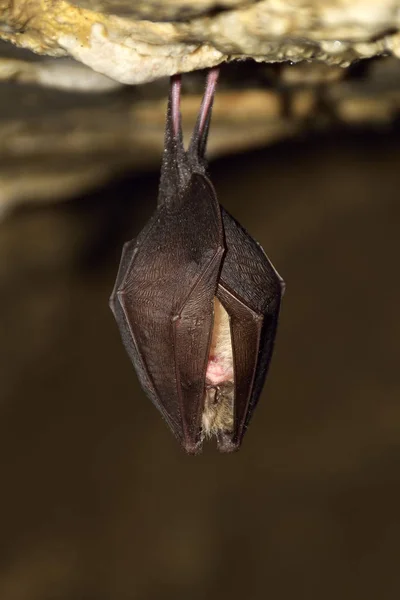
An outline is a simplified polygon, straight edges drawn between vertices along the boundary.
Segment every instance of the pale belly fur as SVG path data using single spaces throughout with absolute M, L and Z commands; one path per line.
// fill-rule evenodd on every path
M 230 432 L 233 428 L 234 384 L 233 357 L 229 316 L 224 308 L 217 298 L 214 298 L 214 323 L 208 364 L 206 374 L 206 386 L 204 410 L 202 417 L 203 434 L 207 436 L 215 435 L 221 432 Z

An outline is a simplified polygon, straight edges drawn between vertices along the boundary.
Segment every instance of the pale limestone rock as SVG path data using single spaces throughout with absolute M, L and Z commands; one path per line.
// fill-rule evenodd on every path
M 106 92 L 117 88 L 123 85 L 97 72 L 74 60 L 66 58 L 55 59 L 49 58 L 38 61 L 33 61 L 4 57 L 0 56 L 0 81 L 12 81 L 20 83 L 33 84 L 70 91 Z

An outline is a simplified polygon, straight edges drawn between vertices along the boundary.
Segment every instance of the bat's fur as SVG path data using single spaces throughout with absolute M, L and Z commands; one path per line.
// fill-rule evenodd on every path
M 224 308 L 217 298 L 214 298 L 214 324 L 207 371 L 206 376 L 206 388 L 204 408 L 202 418 L 203 434 L 208 437 L 223 432 L 233 432 L 234 391 L 233 358 L 229 316 Z

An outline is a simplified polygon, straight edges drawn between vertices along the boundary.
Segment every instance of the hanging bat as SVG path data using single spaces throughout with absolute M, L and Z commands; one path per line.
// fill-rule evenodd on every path
M 195 454 L 201 450 L 203 439 L 215 435 L 219 451 L 230 452 L 239 448 L 264 384 L 273 349 L 284 283 L 258 243 L 219 204 L 213 187 L 206 174 L 205 152 L 218 73 L 218 68 L 210 69 L 200 111 L 188 150 L 184 150 L 181 124 L 180 103 L 181 81 L 179 75 L 171 78 L 166 124 L 165 147 L 162 164 L 157 210 L 138 237 L 124 245 L 120 266 L 110 304 L 128 354 L 135 367 L 142 387 L 163 416 L 179 441 L 188 453 Z

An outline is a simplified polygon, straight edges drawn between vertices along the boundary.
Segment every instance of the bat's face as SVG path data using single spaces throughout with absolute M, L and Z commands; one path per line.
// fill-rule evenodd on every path
M 110 302 L 125 345 L 143 387 L 187 452 L 196 453 L 200 451 L 204 438 L 215 436 L 219 450 L 226 452 L 239 448 L 262 389 L 272 353 L 283 286 L 283 282 L 261 248 L 241 226 L 219 205 L 213 188 L 206 175 L 204 153 L 216 80 L 216 70 L 211 70 L 197 125 L 188 151 L 184 151 L 181 133 L 179 103 L 180 79 L 172 82 L 167 119 L 166 148 L 164 154 L 157 211 L 138 237 L 125 245 L 115 287 Z
M 213 435 L 232 434 L 234 425 L 234 382 L 233 355 L 229 316 L 218 299 L 214 296 L 214 320 L 211 339 L 211 343 L 206 372 L 204 407 L 202 415 L 202 437 L 209 437 Z

